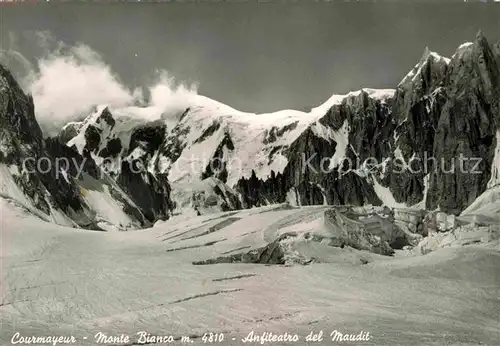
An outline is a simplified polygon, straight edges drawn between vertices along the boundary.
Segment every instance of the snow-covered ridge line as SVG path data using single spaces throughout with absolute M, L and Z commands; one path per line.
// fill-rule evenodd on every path
M 384 102 L 394 96 L 395 89 L 383 89 L 364 88 L 345 94 L 334 94 L 326 101 L 322 104 L 313 108 L 308 112 L 291 109 L 282 110 L 266 113 L 255 113 L 240 111 L 220 102 L 201 95 L 197 95 L 191 98 L 189 106 L 191 114 L 195 113 L 202 117 L 215 117 L 232 121 L 249 124 L 270 126 L 275 125 L 279 125 L 293 121 L 303 117 L 309 117 L 309 120 L 314 121 L 319 116 L 323 116 L 332 106 L 341 104 L 345 100 L 351 97 L 356 97 L 360 95 L 364 92 L 371 98 Z M 115 108 L 105 105 L 96 105 L 96 111 L 80 122 L 72 122 L 67 124 L 63 129 L 71 125 L 79 125 L 83 131 L 87 126 L 95 121 L 101 114 L 104 109 L 108 108 L 116 120 L 123 118 L 132 120 L 134 117 L 141 118 L 144 122 L 158 120 L 167 116 L 164 114 L 149 114 L 149 117 L 142 116 L 142 111 L 148 107 L 129 107 L 125 109 Z
M 191 97 L 188 114 L 177 122 L 167 123 L 168 133 L 176 126 L 184 126 L 189 129 L 186 139 L 186 146 L 193 145 L 207 129 L 217 123 L 220 128 L 219 132 L 228 132 L 241 150 L 245 147 L 255 154 L 264 149 L 260 145 L 256 148 L 252 149 L 255 145 L 255 141 L 262 142 L 262 137 L 274 128 L 279 130 L 287 126 L 294 127 L 285 134 L 287 135 L 277 139 L 273 146 L 290 144 L 309 126 L 323 117 L 332 106 L 338 105 L 352 97 L 358 97 L 364 92 L 371 98 L 384 102 L 394 96 L 395 89 L 375 89 L 365 88 L 342 95 L 335 94 L 322 104 L 306 112 L 291 109 L 259 114 L 240 111 L 204 96 L 198 95 Z M 76 145 L 77 150 L 81 153 L 86 144 L 85 133 L 90 124 L 102 131 L 100 135 L 103 142 L 107 139 L 120 138 L 124 152 L 128 147 L 131 133 L 135 127 L 154 121 L 174 117 L 173 115 L 157 114 L 150 117 L 143 117 L 138 106 L 136 112 L 130 108 L 126 110 L 120 109 L 114 109 L 105 105 L 99 105 L 94 112 L 81 122 L 73 122 L 64 127 L 73 126 L 79 133 L 66 144 L 70 146 Z M 105 121 L 99 121 L 104 110 L 109 110 L 116 123 L 112 126 L 107 125 Z M 215 148 L 207 148 L 204 142 L 203 152 L 213 152 Z M 101 143 L 99 151 L 106 145 Z M 222 137 L 221 133 L 216 137 Z
M 285 194 L 298 186 L 302 189 L 299 193 L 304 199 L 302 203 L 323 203 L 317 199 L 328 188 L 330 203 L 346 203 L 348 199 L 360 203 L 383 203 L 388 205 L 411 205 L 424 202 L 430 187 L 423 187 L 424 181 L 418 177 L 421 184 L 416 190 L 409 191 L 396 185 L 386 170 L 388 159 L 402 161 L 405 169 L 418 152 L 412 144 L 423 145 L 428 152 L 435 139 L 434 132 L 430 136 L 419 138 L 419 132 L 428 130 L 427 123 L 436 131 L 434 120 L 442 110 L 442 103 L 454 98 L 446 93 L 459 64 L 472 58 L 472 64 L 477 62 L 476 50 L 488 46 L 480 35 L 475 43 L 460 45 L 457 51 L 465 50 L 465 54 L 448 59 L 426 48 L 420 60 L 395 89 L 376 89 L 366 88 L 342 94 L 335 94 L 319 106 L 303 111 L 289 109 L 260 114 L 241 111 L 202 95 L 190 95 L 180 108 L 167 114 L 164 110 L 141 107 L 122 109 L 110 109 L 106 115 L 93 114 L 80 124 L 73 124 L 79 134 L 67 144 L 81 147 L 86 145 L 97 164 L 102 166 L 100 157 L 116 157 L 116 168 L 111 174 L 115 179 L 120 173 L 120 163 L 129 162 L 134 158 L 146 163 L 150 174 L 142 177 L 147 185 L 159 177 L 159 186 L 172 186 L 175 195 L 185 195 L 187 203 L 191 197 L 184 192 L 193 190 L 192 195 L 208 192 L 215 186 L 220 190 L 234 189 L 242 205 L 263 205 L 280 201 Z M 331 160 L 329 169 L 334 169 L 347 158 L 380 155 L 386 164 L 382 165 L 384 180 L 372 181 L 365 166 L 358 166 L 348 174 L 341 174 L 346 184 L 340 184 L 329 176 L 312 178 L 308 175 L 303 181 L 295 174 L 304 168 L 304 159 L 317 156 Z M 214 179 L 214 186 L 204 186 L 196 191 L 188 187 L 195 186 L 209 177 Z M 462 78 L 474 75 L 465 64 Z M 492 171 L 492 180 L 496 179 L 494 161 Z M 463 95 L 470 95 L 466 82 Z M 418 134 L 412 139 L 408 133 Z M 310 167 L 317 164 L 313 158 Z M 104 111 L 106 105 L 96 109 Z M 218 161 L 217 167 L 209 166 Z
M 395 95 L 395 89 L 381 89 L 363 88 L 358 90 L 350 92 L 344 95 L 335 94 L 330 97 L 326 102 L 321 105 L 317 107 L 313 108 L 309 114 L 318 114 L 322 115 L 326 113 L 332 106 L 341 104 L 346 99 L 350 97 L 356 97 L 360 95 L 364 92 L 368 94 L 372 98 L 376 100 L 380 100 L 381 102 L 385 102 L 389 99 Z
M 157 114 L 148 118 L 139 114 L 136 118 L 132 109 L 123 110 L 101 105 L 82 122 L 68 124 L 76 131 L 67 131 L 77 135 L 67 141 L 68 146 L 75 146 L 81 155 L 86 145 L 91 144 L 91 156 L 102 169 L 116 177 L 121 171 L 120 162 L 128 161 L 133 155 L 136 159 L 145 160 L 149 171 L 153 176 L 166 173 L 170 184 L 176 189 L 174 195 L 186 195 L 179 190 L 188 190 L 188 186 L 198 186 L 209 162 L 217 157 L 228 163 L 224 189 L 234 188 L 241 179 L 249 179 L 254 171 L 257 178 L 265 181 L 273 174 L 283 173 L 289 162 L 288 148 L 308 129 L 318 137 L 330 143 L 339 143 L 339 147 L 333 159 L 339 162 L 346 156 L 346 151 L 349 144 L 349 125 L 346 120 L 343 127 L 337 131 L 320 123 L 320 119 L 327 116 L 329 108 L 345 103 L 347 107 L 363 96 L 384 104 L 393 98 L 395 93 L 395 89 L 374 89 L 366 88 L 340 95 L 335 94 L 321 105 L 306 112 L 288 109 L 270 113 L 258 114 L 239 111 L 229 106 L 201 95 L 191 96 L 189 107 L 180 114 Z M 163 144 L 152 150 L 145 147 L 136 147 L 138 141 L 130 142 L 136 130 L 146 127 L 152 131 L 166 125 L 167 130 L 164 134 Z M 117 164 L 103 166 L 103 159 L 99 153 L 107 148 L 111 140 L 120 142 L 120 152 L 111 160 Z M 94 128 L 85 136 L 90 126 Z

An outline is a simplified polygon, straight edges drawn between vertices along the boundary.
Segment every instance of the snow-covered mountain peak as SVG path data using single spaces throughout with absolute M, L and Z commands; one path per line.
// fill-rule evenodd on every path
M 368 98 L 373 106 L 376 103 L 384 104 L 394 96 L 395 89 L 373 89 L 368 88 L 350 92 L 344 95 L 334 95 L 326 102 L 308 112 L 289 109 L 259 114 L 240 111 L 204 96 L 196 95 L 189 99 L 188 107 L 181 114 L 171 117 L 144 117 L 144 110 L 139 107 L 115 110 L 101 105 L 81 123 L 71 124 L 71 128 L 79 130 L 67 143 L 70 147 L 75 145 L 81 154 L 85 148 L 90 151 L 93 159 L 107 172 L 116 177 L 121 174 L 122 168 L 119 163 L 140 159 L 147 165 L 148 171 L 152 176 L 167 175 L 176 195 L 188 198 L 183 191 L 209 177 L 222 181 L 215 184 L 224 191 L 229 191 L 243 179 L 249 179 L 253 175 L 265 182 L 274 174 L 282 174 L 289 163 L 290 150 L 300 138 L 312 136 L 332 145 L 339 143 L 338 152 L 333 159 L 341 160 L 345 157 L 348 139 L 349 126 L 347 122 L 337 130 L 329 128 L 322 123 L 332 107 L 338 105 L 362 110 Z M 209 163 L 220 162 L 221 166 L 214 172 Z M 146 144 L 152 136 L 156 138 L 154 147 Z M 111 156 L 113 163 L 104 159 Z M 182 206 L 187 202 L 181 201 Z
M 71 216 L 66 207 L 70 202 L 82 213 L 96 213 L 108 223 L 137 226 L 169 216 L 175 205 L 198 212 L 202 210 L 229 210 L 289 201 L 293 204 L 384 204 L 389 206 L 412 205 L 423 202 L 426 206 L 447 208 L 455 213 L 463 210 L 483 189 L 480 180 L 464 182 L 476 188 L 471 192 L 458 191 L 453 196 L 459 203 L 447 199 L 450 194 L 446 189 L 440 190 L 436 177 L 393 173 L 395 159 L 403 159 L 406 165 L 413 158 L 448 147 L 441 155 L 447 160 L 458 143 L 472 153 L 484 156 L 492 175 L 496 174 L 497 150 L 493 153 L 498 109 L 500 51 L 479 34 L 475 42 L 461 46 L 451 61 L 426 48 L 420 60 L 396 89 L 362 89 L 341 95 L 335 94 L 322 104 L 307 111 L 289 109 L 259 114 L 241 111 L 205 96 L 190 93 L 184 97 L 152 97 L 149 105 L 138 105 L 119 108 L 103 105 L 97 106 L 85 119 L 67 124 L 57 138 L 43 139 L 36 122 L 32 98 L 18 91 L 9 74 L 2 70 L 0 83 L 11 85 L 0 90 L 7 99 L 0 97 L 1 157 L 14 179 L 18 179 L 19 158 L 46 155 L 46 149 L 53 159 L 60 156 L 86 163 L 82 180 L 78 172 L 61 172 L 65 179 L 53 181 L 51 176 L 38 176 L 19 184 L 29 189 L 34 182 L 42 195 L 45 185 L 56 201 L 37 207 L 48 215 L 52 205 Z M 477 129 L 477 135 L 469 143 L 456 133 L 451 140 L 441 137 L 461 127 L 452 123 L 464 112 L 471 115 L 466 126 Z M 380 164 L 372 173 L 362 161 L 374 157 Z M 105 215 L 105 207 L 98 202 L 103 198 L 107 199 L 115 214 Z M 84 226 L 99 221 L 90 214 L 84 222 L 73 220 Z M 462 181 L 455 176 L 449 181 L 438 178 L 447 187 Z M 99 188 L 94 185 L 101 175 L 104 179 Z M 478 145 L 489 150 L 476 153 Z M 452 120 L 438 121 L 444 117 Z
M 462 44 L 457 48 L 457 51 L 463 50 L 473 45 L 475 43 L 471 42 L 466 42 Z
M 414 67 L 401 81 L 398 85 L 398 87 L 403 87 L 407 85 L 411 84 L 419 79 L 423 70 L 430 65 L 436 65 L 438 69 L 448 65 L 450 63 L 451 59 L 442 56 L 437 53 L 432 51 L 427 47 L 426 47 L 418 63 Z
M 94 111 L 82 121 L 68 123 L 61 131 L 76 130 L 80 133 L 78 139 L 73 137 L 67 145 L 76 145 L 81 149 L 84 144 L 82 132 L 92 125 L 104 131 L 106 127 L 115 132 L 129 131 L 141 124 L 161 120 L 167 125 L 169 133 L 176 126 L 189 126 L 191 132 L 195 129 L 202 131 L 214 123 L 219 123 L 222 127 L 237 128 L 245 128 L 260 131 L 274 127 L 288 126 L 292 123 L 297 122 L 307 125 L 317 120 L 324 115 L 333 106 L 365 94 L 370 98 L 384 102 L 394 96 L 395 89 L 379 89 L 363 88 L 343 95 L 337 94 L 332 95 L 327 101 L 307 112 L 289 109 L 266 113 L 255 113 L 240 111 L 225 104 L 202 95 L 193 95 L 186 104 L 187 108 L 178 114 L 164 114 L 156 109 L 156 113 L 149 107 L 142 107 L 136 106 L 116 109 L 105 105 L 96 106 Z M 191 136 L 196 137 L 197 133 L 192 133 Z M 101 119 L 108 120 L 102 123 Z
M 403 190 L 388 180 L 382 183 L 374 181 L 368 174 L 360 174 L 362 167 L 355 168 L 338 180 L 332 175 L 317 174 L 306 177 L 296 172 L 303 172 L 302 155 L 330 159 L 328 169 L 338 169 L 346 159 L 377 157 L 381 162 L 393 156 L 407 160 L 433 148 L 434 132 L 444 105 L 456 89 L 450 89 L 456 79 L 466 83 L 475 73 L 474 67 L 485 57 L 481 70 L 487 82 L 483 95 L 489 95 L 496 67 L 483 37 L 476 42 L 461 46 L 458 51 L 478 46 L 466 64 L 456 63 L 456 56 L 450 60 L 426 48 L 417 64 L 395 89 L 376 89 L 366 88 L 342 94 L 334 94 L 324 103 L 307 111 L 289 109 L 259 114 L 241 111 L 203 95 L 192 95 L 175 106 L 175 112 L 157 107 L 148 106 L 119 109 L 100 107 L 81 123 L 67 125 L 79 131 L 67 144 L 89 149 L 94 160 L 102 167 L 107 158 L 111 157 L 116 163 L 103 168 L 115 178 L 120 176 L 124 163 L 140 159 L 147 165 L 147 173 L 141 177 L 147 185 L 162 175 L 172 187 L 173 196 L 182 196 L 182 206 L 190 203 L 191 195 L 212 189 L 219 191 L 225 203 L 238 194 L 242 205 L 250 206 L 282 201 L 290 194 L 298 194 L 303 201 L 297 203 L 320 203 L 325 200 L 329 203 L 367 203 L 377 203 L 378 199 L 387 204 L 391 201 L 418 203 L 428 191 L 419 187 Z M 384 190 L 388 184 L 392 186 L 390 193 Z M 260 197 L 253 191 L 261 191 L 265 196 Z M 107 111 L 112 115 L 102 117 Z
M 352 91 L 344 95 L 336 94 L 332 95 L 327 101 L 307 112 L 291 109 L 287 109 L 265 113 L 255 113 L 240 111 L 224 104 L 204 96 L 198 95 L 194 98 L 185 117 L 180 121 L 187 122 L 219 121 L 228 125 L 237 124 L 244 125 L 250 128 L 263 129 L 275 126 L 286 126 L 296 121 L 303 123 L 310 123 L 315 121 L 326 113 L 333 105 L 337 105 L 350 98 L 357 97 L 365 92 L 370 98 L 384 102 L 394 96 L 395 89 L 377 89 L 365 88 L 360 90 Z
M 194 95 L 189 101 L 189 107 L 194 110 L 198 109 L 199 110 L 203 110 L 211 112 L 215 112 L 219 114 L 226 115 L 237 114 L 244 113 L 229 106 L 223 103 L 202 95 Z
M 452 57 L 453 60 L 459 60 L 463 58 L 465 54 L 470 54 L 472 51 L 474 47 L 474 42 L 466 42 L 459 46 L 455 52 Z

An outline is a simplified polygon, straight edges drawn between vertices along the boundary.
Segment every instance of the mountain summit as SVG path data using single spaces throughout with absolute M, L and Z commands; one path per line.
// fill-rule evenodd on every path
M 67 124 L 56 138 L 43 139 L 35 117 L 33 100 L 22 91 L 9 73 L 1 67 L 1 111 L 2 133 L 0 157 L 4 179 L 2 194 L 19 201 L 45 215 L 59 215 L 82 227 L 92 224 L 98 229 L 140 227 L 178 213 L 206 213 L 288 202 L 292 205 L 311 205 L 315 204 L 384 205 L 390 207 L 413 207 L 459 214 L 484 193 L 499 184 L 499 151 L 498 147 L 500 112 L 500 49 L 490 45 L 481 32 L 474 41 L 460 46 L 450 60 L 426 48 L 420 60 L 394 89 L 363 89 L 343 95 L 334 95 L 323 104 L 306 112 L 287 110 L 265 114 L 244 113 L 203 96 L 192 97 L 187 108 L 168 121 L 160 117 L 154 121 L 102 105 L 82 121 Z M 22 171 L 22 160 L 29 157 L 41 158 L 45 156 L 52 162 L 60 156 L 85 163 L 81 172 L 68 170 L 66 179 L 55 179 L 59 172 L 28 173 Z

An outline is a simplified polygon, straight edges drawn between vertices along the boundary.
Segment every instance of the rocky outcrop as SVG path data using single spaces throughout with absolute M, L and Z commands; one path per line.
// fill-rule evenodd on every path
M 446 169 L 437 169 L 435 173 L 431 175 L 427 207 L 431 208 L 438 207 L 445 211 L 458 214 L 463 210 L 485 191 L 490 177 L 494 153 L 496 146 L 496 135 L 500 118 L 500 69 L 498 58 L 492 50 L 485 37 L 479 32 L 475 42 L 459 49 L 451 61 L 446 79 L 446 101 L 440 114 L 434 142 L 434 156 L 438 162 L 446 166 Z M 460 158 L 465 158 L 462 165 Z
M 184 111 L 170 131 L 159 130 L 162 126 L 156 123 L 159 137 L 151 136 L 143 139 L 142 144 L 152 140 L 155 145 L 142 147 L 120 142 L 93 120 L 93 126 L 71 125 L 62 135 L 74 138 L 75 128 L 80 135 L 84 132 L 86 147 L 101 157 L 138 156 L 152 168 L 140 178 L 149 186 L 152 178 L 162 174 L 178 186 L 176 197 L 184 194 L 178 191 L 210 178 L 230 194 L 202 189 L 203 193 L 194 192 L 190 204 L 199 210 L 207 205 L 228 208 L 243 208 L 288 202 L 294 205 L 385 205 L 397 208 L 415 206 L 458 214 L 484 192 L 490 180 L 492 170 L 497 171 L 495 157 L 499 117 L 500 57 L 498 47 L 490 45 L 480 32 L 474 42 L 462 45 L 450 60 L 426 48 L 420 60 L 393 90 L 364 89 L 344 95 L 335 95 L 323 105 L 305 113 L 289 110 L 267 115 L 248 115 L 206 99 Z M 129 193 L 150 219 L 158 216 L 151 211 L 167 208 L 174 203 L 142 203 L 135 186 Z M 124 190 L 133 183 L 126 172 L 127 179 L 117 178 Z M 466 158 L 465 172 L 460 172 L 460 157 Z M 112 116 L 106 112 L 107 121 L 100 122 L 111 128 Z M 230 166 L 235 159 L 240 166 Z M 184 195 L 180 203 L 186 204 Z
M 83 185 L 88 184 L 89 180 L 98 181 L 98 185 L 112 195 L 117 206 L 123 208 L 123 212 L 128 214 L 130 223 L 122 226 L 133 226 L 140 227 L 146 224 L 142 214 L 115 185 L 106 180 L 100 169 L 91 158 L 83 156 L 55 139 L 44 140 L 41 130 L 36 120 L 33 100 L 30 95 L 25 95 L 10 73 L 0 65 L 0 163 L 9 167 L 15 187 L 2 184 L 2 197 L 18 199 L 22 198 L 14 192 L 19 190 L 26 199 L 28 209 L 33 208 L 36 215 L 40 212 L 56 223 L 96 230 L 103 230 L 100 222 L 115 223 L 116 219 L 110 219 L 100 210 L 96 210 L 94 200 L 85 195 Z
M 409 206 L 419 203 L 426 209 L 439 209 L 457 215 L 485 191 L 493 168 L 499 119 L 500 55 L 497 48 L 492 48 L 480 32 L 475 41 L 460 47 L 450 60 L 426 50 L 420 62 L 398 86 L 393 100 L 385 111 L 375 112 L 375 116 L 370 116 L 369 108 L 361 108 L 359 119 L 363 119 L 363 123 L 356 124 L 349 120 L 350 133 L 349 146 L 362 161 L 368 157 L 375 157 L 377 163 L 387 162 L 373 172 L 380 174 L 380 183 L 388 188 L 395 201 Z M 330 111 L 329 128 L 339 131 L 346 110 L 336 104 Z M 377 119 L 374 126 L 367 126 L 367 119 Z M 370 142 L 375 149 L 370 151 Z M 463 157 L 463 169 L 460 162 Z M 332 118 L 331 113 L 338 113 Z
M 329 245 L 339 247 L 349 246 L 359 250 L 364 250 L 383 255 L 394 255 L 394 249 L 401 249 L 405 246 L 411 243 L 407 234 L 394 225 L 394 219 L 388 215 L 374 213 L 370 214 L 356 212 L 355 209 L 348 207 L 334 207 L 325 211 L 324 216 L 325 227 L 333 233 Z
M 48 155 L 45 149 L 42 132 L 35 118 L 33 98 L 29 95 L 25 95 L 10 73 L 0 64 L 0 162 L 10 167 L 16 167 L 16 173 L 12 177 L 18 187 L 36 209 L 49 216 L 53 215 L 53 210 L 61 210 L 67 213 L 73 212 L 81 215 L 80 226 L 88 226 L 92 224 L 91 218 L 86 216 L 90 214 L 79 194 L 78 189 L 74 185 L 54 177 L 59 173 L 54 170 L 54 158 Z M 44 157 L 48 157 L 42 170 L 38 170 L 36 164 Z
M 234 145 L 230 135 L 228 132 L 224 132 L 223 138 L 218 145 L 209 161 L 209 163 L 205 168 L 201 175 L 201 179 L 205 179 L 209 177 L 213 177 L 220 180 L 225 183 L 227 182 L 228 171 L 227 170 L 227 157 L 228 153 L 234 150 Z
M 389 186 L 396 200 L 411 205 L 416 204 L 425 199 L 425 177 L 433 167 L 426 166 L 433 163 L 426 160 L 432 157 L 435 134 L 440 113 L 446 100 L 446 94 L 444 83 L 449 61 L 426 48 L 421 60 L 409 74 L 401 81 L 396 90 L 394 101 L 392 105 L 392 111 L 396 125 L 394 129 L 394 135 L 387 138 L 393 141 L 393 155 L 387 164 L 386 171 L 383 181 L 384 185 Z
M 66 143 L 91 161 L 95 160 L 100 168 L 113 179 L 134 203 L 149 222 L 167 219 L 174 208 L 174 204 L 170 198 L 170 186 L 167 174 L 158 171 L 156 159 L 158 151 L 164 144 L 166 139 L 166 126 L 162 121 L 144 122 L 117 123 L 109 109 L 105 107 L 96 109 L 93 114 L 81 123 L 71 123 L 62 130 L 59 136 L 59 141 L 67 141 Z
M 126 159 L 121 162 L 121 169 L 116 177 L 117 183 L 126 191 L 133 201 L 137 204 L 148 220 L 153 221 L 165 219 L 169 217 L 171 211 L 174 207 L 173 203 L 170 199 L 170 187 L 167 174 L 155 171 L 146 166 L 152 165 L 154 154 L 165 140 L 166 125 L 159 123 L 150 123 L 135 128 L 132 133 Z M 99 153 L 105 157 L 110 154 L 101 152 Z M 108 147 L 113 140 L 119 141 L 115 138 L 108 142 Z
M 285 264 L 285 251 L 281 242 L 294 234 L 282 234 L 280 237 L 268 244 L 260 248 L 241 253 L 209 259 L 201 261 L 196 261 L 192 263 L 195 265 L 205 265 L 225 263 L 243 263 L 266 264 Z
M 282 173 L 273 173 L 269 179 L 260 181 L 255 176 L 239 181 L 239 189 L 246 198 L 249 205 L 260 205 L 269 200 L 282 202 L 293 190 L 293 198 L 297 204 L 386 204 L 391 201 L 408 206 L 420 204 L 424 208 L 433 209 L 438 208 L 449 213 L 458 214 L 484 192 L 490 179 L 495 152 L 499 118 L 500 58 L 497 48 L 492 48 L 480 32 L 475 41 L 460 47 L 451 59 L 444 58 L 426 49 L 420 61 L 398 86 L 392 100 L 385 99 L 383 103 L 364 92 L 349 97 L 331 107 L 325 116 L 319 119 L 318 124 L 325 127 L 326 131 L 312 131 L 314 124 L 300 135 L 284 153 L 289 163 Z M 339 168 L 317 174 L 321 158 L 345 159 L 338 164 Z M 374 188 L 377 182 L 388 189 L 389 199 Z M 370 170 L 362 163 L 369 159 L 375 163 Z M 329 136 L 321 137 L 318 133 L 327 133 L 331 131 Z M 305 161 L 309 162 L 306 169 L 300 164 Z M 341 136 L 348 132 L 347 140 Z M 460 168 L 462 157 L 465 165 Z M 300 154 L 304 159 L 298 160 Z
M 381 161 L 390 151 L 390 144 L 386 139 L 393 130 L 394 126 L 390 116 L 390 110 L 386 102 L 373 98 L 364 90 L 359 93 L 348 97 L 343 102 L 330 108 L 328 112 L 315 123 L 311 124 L 299 137 L 281 152 L 287 158 L 287 164 L 283 171 L 277 173 L 273 171 L 267 180 L 258 179 L 254 172 L 249 179 L 243 178 L 238 182 L 237 189 L 243 196 L 246 206 L 257 206 L 272 203 L 283 203 L 288 197 L 291 190 L 294 196 L 292 203 L 300 205 L 327 204 L 349 204 L 356 205 L 373 204 L 378 205 L 382 204 L 373 187 L 360 170 L 364 161 L 370 158 Z
M 180 213 L 184 212 L 188 209 L 193 210 L 199 215 L 242 209 L 243 207 L 237 192 L 229 187 L 222 181 L 214 177 L 210 177 L 196 183 L 185 185 L 173 185 L 172 191 L 172 195 L 175 199 L 176 206 L 175 213 Z

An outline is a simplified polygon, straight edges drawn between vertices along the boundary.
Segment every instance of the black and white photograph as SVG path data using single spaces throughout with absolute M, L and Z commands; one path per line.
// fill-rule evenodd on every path
M 500 345 L 500 4 L 495 1 L 348 1 L 142 0 L 116 1 L 0 0 L 0 346 L 19 345 L 166 345 L 410 345 Z

